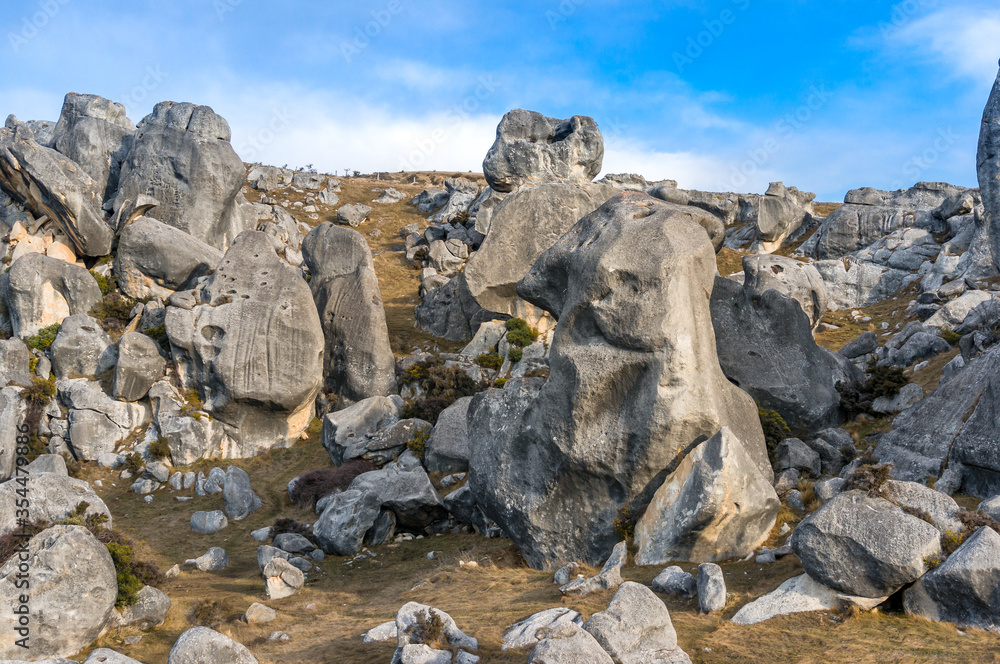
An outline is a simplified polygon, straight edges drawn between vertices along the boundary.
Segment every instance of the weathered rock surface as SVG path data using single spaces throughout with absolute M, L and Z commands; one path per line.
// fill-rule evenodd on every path
M 14 261 L 4 278 L 2 287 L 14 336 L 25 338 L 37 333 L 41 329 L 61 322 L 70 315 L 87 314 L 94 305 L 101 301 L 102 297 L 99 285 L 85 268 L 37 253 L 29 253 Z
M 560 625 L 546 633 L 545 637 L 533 649 L 529 655 L 528 664 L 615 664 L 610 656 L 590 633 L 573 623 Z
M 368 244 L 360 233 L 325 222 L 311 231 L 302 243 L 302 254 L 312 276 L 310 284 L 323 328 L 326 345 L 324 355 L 324 378 L 327 386 L 338 398 L 338 405 L 349 405 L 373 396 L 384 396 L 395 392 L 395 360 L 390 346 L 382 299 Z
M 156 342 L 145 334 L 134 332 L 123 334 L 118 343 L 117 360 L 113 377 L 113 396 L 117 399 L 132 402 L 138 401 L 146 396 L 152 387 L 164 374 L 166 363 Z
M 252 490 L 249 475 L 243 470 L 235 466 L 229 466 L 226 471 L 223 492 L 225 511 L 228 517 L 236 522 L 242 520 L 261 507 L 262 502 L 258 495 Z
M 75 314 L 64 319 L 58 333 L 49 350 L 53 371 L 57 378 L 65 378 L 71 376 L 96 376 L 114 367 L 117 360 L 117 349 L 111 338 L 101 327 L 97 320 L 85 314 Z
M 424 457 L 425 466 L 429 472 L 450 473 L 468 471 L 469 448 L 470 444 L 467 420 L 472 397 L 463 397 L 441 412 L 428 440 Z
M 604 152 L 603 137 L 592 117 L 575 116 L 567 120 L 548 118 L 538 113 L 516 108 L 505 115 L 498 126 L 496 138 L 483 163 L 483 171 L 491 188 L 501 192 L 509 192 L 522 185 L 571 180 L 591 181 L 601 172 Z
M 856 382 L 861 374 L 847 359 L 818 346 L 813 339 L 810 321 L 796 301 L 772 289 L 756 296 L 734 281 L 719 277 L 712 292 L 711 313 L 719 359 L 723 372 L 731 381 L 754 397 L 762 407 L 777 411 L 790 426 L 815 430 L 838 425 L 840 418 L 840 397 L 835 386 L 841 382 L 848 384 Z
M 121 163 L 131 144 L 135 126 L 127 117 L 124 106 L 96 95 L 70 93 L 65 96 L 59 119 L 53 131 L 53 147 L 81 167 L 97 184 L 103 201 L 114 195 L 117 189 Z
M 130 436 L 135 429 L 150 419 L 150 410 L 146 403 L 127 403 L 115 400 L 103 392 L 99 383 L 84 378 L 59 380 L 56 385 L 59 398 L 69 409 L 68 418 L 68 441 L 77 459 L 90 461 L 98 459 L 101 454 L 113 452 L 116 445 Z
M 723 429 L 689 453 L 657 491 L 635 529 L 636 563 L 640 565 L 658 565 L 673 560 L 700 562 L 710 562 L 747 556 L 765 540 L 774 524 L 781 503 L 771 484 L 771 478 L 764 475 L 742 444 L 728 428 Z
M 228 521 L 224 512 L 220 510 L 212 511 L 198 511 L 192 514 L 190 521 L 191 529 L 195 532 L 201 534 L 209 534 L 217 532 L 228 526 Z
M 872 609 L 887 598 L 883 597 L 871 598 L 857 597 L 843 594 L 826 587 L 812 579 L 808 574 L 802 574 L 784 582 L 775 590 L 743 606 L 731 619 L 733 623 L 743 625 L 756 624 L 778 616 L 804 612 L 823 611 L 842 611 L 852 606 L 857 606 L 866 610 Z
M 348 488 L 376 494 L 382 506 L 395 514 L 400 525 L 410 528 L 422 529 L 445 517 L 446 513 L 440 497 L 417 458 L 408 452 L 400 456 L 398 460 L 379 470 L 358 475 Z
M 1000 632 L 1000 535 L 990 527 L 981 527 L 971 535 L 938 567 L 930 571 L 904 592 L 904 607 L 907 614 L 921 616 L 930 620 L 951 622 L 961 626 Z
M 350 489 L 333 495 L 313 527 L 313 534 L 325 553 L 344 556 L 357 554 L 361 549 L 365 536 L 375 523 L 380 514 L 381 502 L 379 495 L 372 491 L 354 490 Z
M 147 216 L 141 217 L 130 223 L 120 232 L 118 248 L 115 257 L 115 272 L 119 287 L 129 296 L 138 299 L 158 297 L 165 299 L 175 292 L 192 287 L 197 279 L 210 273 L 221 262 L 223 254 L 219 249 L 177 228 Z
M 246 647 L 212 629 L 205 627 L 193 627 L 184 632 L 175 643 L 169 654 L 168 664 L 206 664 L 210 662 L 214 664 L 258 664 L 258 660 L 254 657 Z
M 91 256 L 102 256 L 110 254 L 114 233 L 109 224 L 105 222 L 102 208 L 104 185 L 94 180 L 80 165 L 56 151 L 36 144 L 32 132 L 23 123 L 15 122 L 13 128 L 0 128 L 0 187 L 15 200 L 29 209 L 36 218 L 45 216 L 54 221 L 71 241 L 77 254 Z
M 321 386 L 324 339 L 320 322 L 307 284 L 275 251 L 267 235 L 249 230 L 236 240 L 201 295 L 204 302 L 189 310 L 172 306 L 167 308 L 166 327 L 174 357 L 186 385 L 197 386 L 204 400 L 204 409 L 229 426 L 235 446 L 225 456 L 246 457 L 276 446 L 285 447 L 305 430 L 314 412 L 314 400 Z
M 546 632 L 567 623 L 582 624 L 583 620 L 579 613 L 566 607 L 560 607 L 542 611 L 514 624 L 504 633 L 502 650 L 530 647 L 538 643 Z
M 518 294 L 559 319 L 550 353 L 550 379 L 511 379 L 502 391 L 492 390 L 475 396 L 469 408 L 469 432 L 474 441 L 470 457 L 470 482 L 478 505 L 509 534 L 531 566 L 550 569 L 572 559 L 594 564 L 604 559 L 618 540 L 610 524 L 626 502 L 646 503 L 680 459 L 680 453 L 727 425 L 741 441 L 765 477 L 771 477 L 756 409 L 751 399 L 727 380 L 719 369 L 708 307 L 716 267 L 714 251 L 706 233 L 687 210 L 636 192 L 625 192 L 579 222 L 538 260 L 518 287 Z M 641 249 L 653 245 L 660 248 L 655 253 Z
M 41 473 L 30 478 L 31 504 L 31 515 L 33 519 L 54 522 L 67 518 L 81 502 L 89 503 L 84 516 L 101 515 L 107 518 L 106 525 L 112 528 L 112 516 L 106 505 L 88 483 L 82 480 L 49 473 Z M 0 535 L 14 531 L 17 526 L 16 516 L 19 484 L 13 480 L 0 484 Z
M 116 212 L 135 203 L 140 196 L 149 196 L 159 201 L 159 205 L 146 213 L 220 250 L 226 250 L 239 234 L 255 225 L 255 221 L 247 209 L 249 205 L 240 191 L 246 176 L 245 167 L 230 143 L 231 133 L 228 123 L 207 106 L 165 101 L 156 104 L 152 112 L 139 123 L 130 149 L 121 167 L 120 186 L 114 204 Z
M 163 623 L 171 605 L 171 601 L 168 595 L 162 591 L 151 586 L 143 586 L 136 594 L 136 602 L 122 609 L 120 624 L 135 627 L 142 630 L 147 630 L 157 627 Z
M 402 662 L 402 650 L 408 646 L 419 645 L 430 645 L 426 642 L 456 651 L 464 650 L 474 652 L 478 650 L 478 641 L 460 630 L 452 617 L 441 610 L 415 602 L 408 602 L 399 609 L 396 616 L 397 640 L 397 649 L 392 663 Z M 427 633 L 427 625 L 433 615 L 441 624 L 440 630 L 435 634 Z M 448 657 L 447 661 L 451 661 L 452 652 L 447 652 Z
M 757 242 L 761 250 L 769 253 L 778 249 L 784 242 L 804 225 L 812 222 L 811 209 L 811 202 L 815 195 L 797 191 L 795 187 L 787 188 L 781 183 L 772 183 L 765 196 L 760 197 L 757 202 Z
M 363 204 L 349 204 L 340 207 L 338 210 L 338 223 L 355 227 L 367 220 L 373 208 Z
M 386 429 L 397 423 L 401 414 L 402 400 L 398 397 L 373 396 L 341 410 L 324 415 L 321 433 L 321 443 L 330 454 L 334 465 L 339 466 L 352 457 L 351 450 L 358 446 L 368 450 L 367 438 L 378 431 Z
M 582 596 L 592 593 L 619 587 L 623 582 L 621 571 L 627 561 L 628 552 L 627 543 L 623 541 L 618 543 L 598 574 L 592 577 L 574 579 L 560 587 L 560 592 L 567 596 Z
M 744 257 L 742 262 L 745 276 L 744 291 L 752 297 L 760 297 L 767 289 L 774 289 L 798 302 L 803 311 L 809 319 L 812 328 L 816 327 L 827 309 L 828 299 L 825 283 L 815 267 L 788 257 L 773 255 L 752 255 Z
M 74 655 L 94 641 L 110 618 L 117 595 L 117 583 L 114 563 L 106 547 L 84 528 L 79 526 L 56 526 L 43 531 L 26 543 L 27 552 L 8 560 L 0 569 L 0 597 L 8 610 L 2 618 L 3 639 L 0 643 L 0 659 L 14 659 L 28 652 L 14 643 L 23 636 L 28 636 L 32 660 Z M 30 570 L 30 627 L 27 634 L 18 634 L 18 617 L 13 611 L 25 590 L 17 588 L 17 575 L 21 559 L 26 562 Z
M 998 75 L 983 114 L 977 157 L 978 178 L 983 202 L 987 234 L 992 250 L 994 265 L 1000 269 L 1000 75 Z
M 661 600 L 645 586 L 635 582 L 625 582 L 618 589 L 606 610 L 593 615 L 582 625 L 611 656 L 614 662 L 622 664 L 648 664 L 689 663 L 691 659 L 678 647 L 676 635 L 667 609 Z
M 264 568 L 263 572 L 266 582 L 266 591 L 270 600 L 281 599 L 295 594 L 302 589 L 304 582 L 303 572 L 283 558 L 273 558 Z
M 652 589 L 657 592 L 673 595 L 682 595 L 688 597 L 694 597 L 697 593 L 697 583 L 694 575 L 683 571 L 679 566 L 672 566 L 663 570 L 651 583 Z
M 724 610 L 727 599 L 727 591 L 724 575 L 721 568 L 716 563 L 700 563 L 696 579 L 698 595 L 699 610 L 703 613 L 712 613 Z
M 926 560 L 941 554 L 940 533 L 936 528 L 885 500 L 870 497 L 859 491 L 849 491 L 840 494 L 822 506 L 795 529 L 790 542 L 806 573 L 821 584 L 845 594 L 871 598 L 888 596 L 927 572 Z
M 14 475 L 17 465 L 17 437 L 22 434 L 17 429 L 24 425 L 27 409 L 27 405 L 19 390 L 14 387 L 6 387 L 0 390 L 0 482 L 3 482 Z

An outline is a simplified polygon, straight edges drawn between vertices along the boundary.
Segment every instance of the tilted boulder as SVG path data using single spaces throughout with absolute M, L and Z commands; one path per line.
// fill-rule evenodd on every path
M 87 314 L 94 305 L 101 301 L 102 295 L 97 281 L 82 267 L 36 253 L 30 253 L 16 260 L 3 278 L 7 311 L 12 327 L 14 336 L 24 338 L 35 334 L 43 328 L 61 322 L 70 315 Z
M 150 217 L 141 217 L 130 223 L 120 232 L 118 248 L 115 257 L 115 273 L 119 287 L 130 297 L 143 300 L 156 297 L 167 298 L 176 291 L 192 287 L 197 278 L 208 275 L 222 260 L 223 252 L 181 230 Z
M 31 656 L 34 660 L 74 655 L 88 646 L 96 639 L 110 619 L 118 591 L 115 566 L 108 549 L 83 526 L 55 526 L 35 535 L 25 546 L 26 552 L 13 556 L 0 569 L 0 599 L 8 609 L 0 620 L 3 637 L 0 641 L 0 659 L 15 659 L 30 651 L 16 645 L 17 639 L 27 635 Z M 25 594 L 18 581 L 19 567 L 25 563 L 30 571 L 30 627 L 18 635 L 18 617 L 12 610 L 21 604 L 18 598 Z
M 27 411 L 27 404 L 18 388 L 12 386 L 0 389 L 0 482 L 3 482 L 14 475 L 17 467 L 17 439 L 21 434 L 17 429 L 24 424 Z
M 766 290 L 773 289 L 795 300 L 810 320 L 811 327 L 815 329 L 827 309 L 828 303 L 827 291 L 822 277 L 815 267 L 788 257 L 773 255 L 752 255 L 743 257 L 742 264 L 745 276 L 743 289 L 752 296 L 762 295 Z
M 15 122 L 13 128 L 0 128 L 0 187 L 16 201 L 25 205 L 37 219 L 46 215 L 70 238 L 78 255 L 103 256 L 110 253 L 114 236 L 113 230 L 105 220 L 102 208 L 104 188 L 89 175 L 80 165 L 56 151 L 36 143 L 30 130 L 23 123 Z
M 59 380 L 56 385 L 59 398 L 68 408 L 68 436 L 70 445 L 76 458 L 82 460 L 97 460 L 101 454 L 113 452 L 117 444 L 130 436 L 134 430 L 150 419 L 150 409 L 146 403 L 127 403 L 114 400 L 103 391 L 99 383 L 83 378 Z
M 417 458 L 407 451 L 396 461 L 387 465 L 383 468 L 358 475 L 351 483 L 348 489 L 376 494 L 382 506 L 396 514 L 399 525 L 414 529 L 422 529 L 446 517 L 447 513 L 438 493 L 431 483 L 425 470 Z
M 619 587 L 606 610 L 593 614 L 583 625 L 583 629 L 590 633 L 612 657 L 615 662 L 621 664 L 680 664 L 691 661 L 678 645 L 676 635 L 666 606 L 650 589 L 640 583 L 626 582 Z
M 604 153 L 603 137 L 594 120 L 585 116 L 575 116 L 567 120 L 548 118 L 539 113 L 516 108 L 505 114 L 497 128 L 496 138 L 483 163 L 483 172 L 492 189 L 502 192 L 509 192 L 522 185 L 571 180 L 591 181 L 601 172 Z
M 373 396 L 385 396 L 396 392 L 395 359 L 390 345 L 382 298 L 369 247 L 361 233 L 325 222 L 312 230 L 302 243 L 302 255 L 311 275 L 310 285 L 323 328 L 326 345 L 324 356 L 324 378 L 327 386 L 338 398 L 338 405 L 347 406 Z
M 324 341 L 322 329 L 308 285 L 276 252 L 269 237 L 262 233 L 248 230 L 237 239 L 200 295 L 203 302 L 188 310 L 172 306 L 167 308 L 166 329 L 184 384 L 200 390 L 206 410 L 231 428 L 230 435 L 236 443 L 232 456 L 251 456 L 263 450 L 286 445 L 295 440 L 308 426 L 314 411 L 314 400 L 321 386 Z
M 59 152 L 72 160 L 91 176 L 98 186 L 103 201 L 114 195 L 118 186 L 121 163 L 130 147 L 135 125 L 127 118 L 125 106 L 96 95 L 70 93 L 65 96 L 60 116 L 53 132 L 53 147 Z
M 871 610 L 885 599 L 881 597 L 871 598 L 856 597 L 837 592 L 818 583 L 805 573 L 784 582 L 775 590 L 743 606 L 731 619 L 733 623 L 741 625 L 750 625 L 759 623 L 778 616 L 805 612 L 822 611 L 843 611 L 855 606 L 865 610 Z
M 146 214 L 181 230 L 218 249 L 226 250 L 239 234 L 256 224 L 241 191 L 246 175 L 245 167 L 230 143 L 231 133 L 228 123 L 207 106 L 165 101 L 157 104 L 152 112 L 139 123 L 132 145 L 122 165 L 119 190 L 114 202 L 115 212 L 134 203 L 141 196 L 151 196 L 161 203 Z
M 581 218 L 591 213 L 618 192 L 604 184 L 585 182 L 570 183 L 559 182 L 521 188 L 504 199 L 493 214 L 490 231 L 480 248 L 470 259 L 464 271 L 464 279 L 472 296 L 481 308 L 491 312 L 522 317 L 532 321 L 542 315 L 516 295 L 516 285 L 528 272 L 535 261 Z
M 334 465 L 338 466 L 353 457 L 344 455 L 369 436 L 394 425 L 399 421 L 403 402 L 397 394 L 392 397 L 374 396 L 324 416 L 321 434 L 321 443 L 330 454 Z
M 992 249 L 994 265 L 1000 269 L 1000 75 L 998 75 L 983 114 L 977 157 L 978 177 L 983 204 L 986 229 Z
M 144 398 L 156 382 L 163 376 L 167 362 L 161 354 L 159 346 L 153 339 L 143 333 L 131 332 L 122 335 L 118 343 L 118 357 L 113 377 L 113 394 L 116 399 L 133 402 Z
M 968 537 L 942 564 L 919 579 L 904 592 L 904 607 L 907 614 L 920 616 L 931 620 L 955 623 L 959 626 L 1000 632 L 1000 561 L 1000 535 L 990 527 L 981 527 Z
M 805 572 L 819 583 L 845 594 L 871 598 L 888 596 L 928 572 L 927 561 L 941 553 L 940 533 L 934 526 L 906 512 L 887 500 L 871 497 L 857 490 L 839 494 L 802 522 L 794 531 L 790 541 L 793 550 L 798 556 Z
M 375 492 L 351 489 L 334 494 L 313 526 L 313 533 L 318 543 L 326 553 L 343 556 L 356 554 L 361 550 L 365 536 L 374 525 L 380 514 L 381 501 Z
M 781 183 L 771 183 L 767 193 L 757 200 L 757 245 L 760 250 L 769 253 L 775 251 L 804 225 L 812 222 L 812 204 L 815 194 L 800 192 L 794 187 L 787 188 Z
M 745 390 L 765 408 L 777 411 L 792 426 L 815 430 L 838 425 L 840 421 L 840 396 L 836 389 L 837 383 L 852 384 L 859 380 L 861 372 L 845 358 L 818 346 L 813 338 L 811 323 L 798 302 L 772 289 L 756 295 L 731 279 L 717 277 L 711 300 L 711 313 L 720 364 L 728 379 Z
M 975 496 L 988 497 L 1000 493 L 1000 450 L 996 442 L 996 414 L 1000 408 L 1000 346 L 995 346 L 970 362 L 959 373 L 940 385 L 928 396 L 898 416 L 894 421 L 894 428 L 880 439 L 874 454 L 882 461 L 893 463 L 893 476 L 898 479 L 923 482 L 929 477 L 941 477 L 947 468 L 958 471 L 961 491 Z
M 528 664 L 575 664 L 585 662 L 589 664 L 614 664 L 614 661 L 597 640 L 589 633 L 574 623 L 563 623 L 547 631 L 542 639 L 532 650 L 529 655 Z
M 636 563 L 640 565 L 658 565 L 672 561 L 711 562 L 748 556 L 765 540 L 774 524 L 780 504 L 769 477 L 765 477 L 740 442 L 728 428 L 723 428 L 714 436 L 694 449 L 660 487 L 635 527 Z
M 750 397 L 730 383 L 719 368 L 708 306 L 716 268 L 714 248 L 689 208 L 664 203 L 637 192 L 625 192 L 580 221 L 537 261 L 518 287 L 518 295 L 559 319 L 549 357 L 551 375 L 546 383 L 538 379 L 512 379 L 503 389 L 477 394 L 469 407 L 470 480 L 478 506 L 507 532 L 533 568 L 554 568 L 571 559 L 593 564 L 605 559 L 618 540 L 611 523 L 625 504 L 645 505 L 680 460 L 681 452 L 727 425 L 741 441 L 765 478 L 772 478 L 755 405 Z

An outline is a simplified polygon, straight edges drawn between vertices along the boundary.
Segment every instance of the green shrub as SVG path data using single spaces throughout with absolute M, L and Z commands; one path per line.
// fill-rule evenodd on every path
M 31 385 L 23 389 L 21 393 L 22 398 L 30 405 L 35 405 L 43 407 L 48 405 L 48 404 L 54 396 L 56 391 L 56 386 L 54 380 L 47 380 L 36 376 L 32 378 Z
M 879 366 L 873 363 L 868 366 L 868 377 L 862 385 L 848 385 L 838 382 L 836 389 L 840 397 L 841 409 L 847 419 L 853 419 L 857 416 L 863 414 L 879 417 L 872 409 L 874 400 L 880 397 L 892 398 L 896 396 L 902 387 L 909 383 L 901 367 Z
M 168 344 L 169 340 L 165 327 L 165 324 L 161 324 L 147 329 L 143 331 L 144 334 L 151 338 L 163 347 L 164 347 Z
M 961 335 L 947 328 L 943 328 L 940 332 L 940 337 L 952 346 L 957 346 L 961 339 Z
M 24 343 L 30 348 L 42 351 L 46 351 L 54 341 L 62 324 L 56 323 L 39 330 L 39 332 L 25 339 Z
M 909 383 L 909 381 L 904 374 L 902 368 L 876 365 L 872 370 L 866 386 L 866 391 L 871 395 L 873 399 L 881 397 L 892 398 L 898 395 L 901 388 Z
M 475 360 L 476 364 L 485 369 L 497 371 L 502 367 L 503 360 L 498 353 L 494 352 L 480 354 Z
M 425 375 L 422 379 L 416 381 L 424 392 L 419 398 L 407 400 L 403 409 L 403 418 L 420 418 L 435 424 L 439 413 L 462 397 L 469 396 L 486 389 L 487 385 L 473 380 L 466 372 L 457 367 L 446 367 L 439 359 L 415 363 L 403 375 Z
M 430 430 L 425 430 L 416 432 L 411 440 L 408 441 L 407 445 L 407 449 L 413 453 L 418 459 L 423 459 L 426 450 L 426 446 L 430 436 Z
M 511 345 L 521 348 L 532 344 L 538 338 L 539 334 L 537 329 L 529 326 L 526 320 L 519 318 L 513 318 L 506 321 L 505 325 L 507 330 L 507 340 Z
M 619 510 L 617 515 L 613 521 L 612 525 L 615 532 L 618 537 L 619 541 L 627 541 L 631 542 L 634 537 L 636 524 L 638 519 L 629 504 L 625 504 Z
M 102 296 L 107 296 L 116 289 L 116 281 L 114 277 L 109 279 L 93 270 L 89 270 L 90 274 L 96 281 L 101 291 Z
M 153 458 L 160 459 L 169 459 L 171 455 L 171 451 L 167 439 L 161 436 L 149 445 L 149 453 Z
M 105 331 L 112 332 L 122 331 L 130 320 L 130 314 L 135 305 L 135 301 L 116 292 L 111 292 L 103 297 L 103 299 L 92 307 L 89 314 L 96 319 Z
M 523 351 L 521 348 L 513 347 L 508 351 L 508 357 L 513 365 L 517 363 L 523 358 Z
M 508 379 L 504 378 L 499 378 L 494 381 L 493 386 L 493 387 L 502 389 L 505 385 Z
M 122 465 L 123 469 L 128 471 L 134 475 L 142 470 L 145 466 L 145 462 L 142 456 L 135 452 L 125 455 L 124 460 Z
M 758 406 L 758 414 L 764 433 L 766 445 L 769 455 L 773 456 L 780 442 L 790 436 L 791 432 L 782 416 L 775 411 Z

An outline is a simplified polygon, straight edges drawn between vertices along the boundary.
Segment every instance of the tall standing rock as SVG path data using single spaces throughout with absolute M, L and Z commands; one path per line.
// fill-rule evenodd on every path
M 0 288 L 7 306 L 7 311 L 14 335 L 23 338 L 33 335 L 43 328 L 61 322 L 70 315 L 87 314 L 94 305 L 101 301 L 102 295 L 98 283 L 85 268 L 37 253 L 29 253 L 14 262 L 7 274 L 0 278 Z
M 985 211 L 988 233 L 993 253 L 994 264 L 1000 269 L 1000 73 L 997 78 L 984 111 L 982 122 L 977 155 L 978 178 Z
M 54 149 L 74 161 L 95 180 L 101 192 L 102 200 L 106 200 L 114 195 L 117 189 L 122 161 L 131 146 L 132 137 L 135 132 L 135 125 L 127 118 L 124 106 L 96 95 L 83 95 L 70 92 L 65 97 L 60 116 L 54 130 Z
M 270 238 L 265 233 L 250 230 L 239 236 L 200 295 L 202 302 L 189 310 L 172 306 L 167 308 L 166 327 L 174 357 L 186 386 L 199 390 L 206 410 L 228 426 L 236 447 L 226 451 L 228 456 L 244 457 L 272 447 L 287 445 L 306 429 L 312 417 L 314 400 L 321 386 L 324 345 L 322 327 L 307 283 L 276 252 Z
M 493 190 L 507 193 L 524 184 L 569 180 L 592 181 L 601 171 L 604 153 L 603 138 L 594 120 L 585 116 L 575 116 L 566 120 L 548 118 L 536 112 L 516 108 L 505 115 L 498 126 L 496 138 L 483 163 L 485 177 Z
M 326 343 L 323 372 L 327 387 L 338 396 L 340 405 L 349 405 L 373 396 L 387 396 L 395 391 L 395 361 L 390 345 L 382 298 L 369 247 L 361 234 L 351 229 L 324 223 L 312 230 L 303 241 L 302 254 L 311 274 L 310 285 L 323 328 Z
M 542 385 L 538 379 L 512 379 L 502 391 L 492 390 L 474 397 L 469 409 L 470 481 L 478 505 L 507 532 L 532 567 L 550 568 L 575 559 L 594 564 L 606 558 L 619 539 L 611 525 L 623 505 L 644 506 L 686 452 L 727 425 L 745 445 L 747 452 L 766 479 L 772 476 L 753 399 L 727 381 L 718 364 L 709 306 L 716 266 L 714 248 L 698 219 L 702 211 L 661 202 L 639 192 L 625 192 L 581 220 L 537 261 L 516 289 L 520 296 L 559 319 L 550 353 L 550 379 Z
M 247 214 L 248 203 L 240 192 L 246 177 L 245 167 L 230 143 L 231 133 L 228 123 L 210 108 L 187 103 L 161 102 L 156 105 L 152 113 L 139 123 L 131 148 L 122 165 L 119 190 L 114 203 L 115 212 L 134 204 L 143 195 L 154 197 L 160 205 L 146 214 L 182 230 L 218 249 L 226 250 L 241 232 L 254 226 L 253 214 Z
M 41 146 L 35 142 L 32 131 L 22 123 L 13 120 L 13 127 L 0 129 L 0 188 L 31 211 L 36 218 L 45 216 L 54 221 L 71 240 L 78 255 L 103 256 L 110 253 L 114 235 L 102 212 L 104 186 L 96 181 L 78 164 L 55 150 Z

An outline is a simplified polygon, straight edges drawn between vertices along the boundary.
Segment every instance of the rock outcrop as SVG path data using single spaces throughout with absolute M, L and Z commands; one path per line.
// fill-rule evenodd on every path
M 977 157 L 978 178 L 983 202 L 986 228 L 992 250 L 994 265 L 1000 269 L 1000 75 L 998 75 L 983 114 Z
M 14 336 L 24 338 L 35 334 L 41 329 L 61 322 L 69 316 L 89 313 L 90 309 L 103 298 L 98 283 L 85 268 L 37 253 L 29 253 L 14 262 L 8 272 L 0 281 L 0 286 L 7 304 L 7 311 Z
M 347 406 L 373 396 L 386 396 L 396 391 L 395 361 L 390 344 L 381 294 L 369 247 L 362 235 L 351 229 L 324 223 L 312 230 L 302 243 L 302 255 L 311 275 L 310 285 L 320 317 L 326 343 L 324 355 L 324 378 L 330 393 L 337 396 L 339 406 Z
M 150 217 L 141 217 L 129 224 L 120 232 L 118 248 L 115 257 L 115 274 L 119 286 L 123 292 L 133 298 L 143 300 L 156 297 L 167 298 L 176 291 L 193 287 L 195 280 L 208 274 L 218 266 L 222 259 L 222 252 L 210 245 L 181 230 Z
M 190 309 L 173 306 L 167 308 L 166 329 L 184 384 L 199 391 L 206 410 L 230 427 L 230 435 L 236 443 L 226 456 L 243 457 L 293 441 L 307 428 L 314 411 L 314 400 L 321 386 L 324 341 L 322 329 L 308 285 L 285 261 L 278 257 L 268 235 L 250 230 L 238 238 L 200 294 L 201 302 Z
M 645 505 L 685 452 L 727 425 L 741 441 L 765 478 L 771 477 L 756 409 L 750 397 L 727 381 L 718 365 L 708 303 L 716 270 L 714 248 L 697 219 L 702 212 L 657 201 L 644 194 L 626 191 L 580 221 L 537 261 L 516 291 L 522 297 L 559 319 L 550 353 L 550 380 L 513 379 L 500 391 L 493 390 L 474 397 L 469 410 L 469 433 L 475 441 L 470 454 L 470 483 L 478 505 L 505 530 L 534 568 L 554 568 L 569 560 L 602 561 L 618 540 L 610 525 L 621 507 L 631 502 Z
M 575 116 L 567 120 L 548 118 L 538 113 L 517 108 L 504 115 L 497 129 L 496 141 L 490 149 L 483 163 L 483 171 L 491 188 L 501 192 L 509 192 L 522 185 L 571 180 L 592 181 L 601 170 L 604 152 L 603 137 L 592 117 Z
M 114 203 L 116 213 L 133 204 L 142 196 L 150 196 L 160 203 L 146 214 L 177 228 L 220 250 L 226 250 L 240 233 L 253 227 L 254 221 L 241 191 L 246 175 L 245 167 L 230 143 L 231 134 L 228 122 L 207 106 L 165 101 L 157 104 L 152 112 L 139 123 L 130 149 L 121 167 L 120 184 Z

